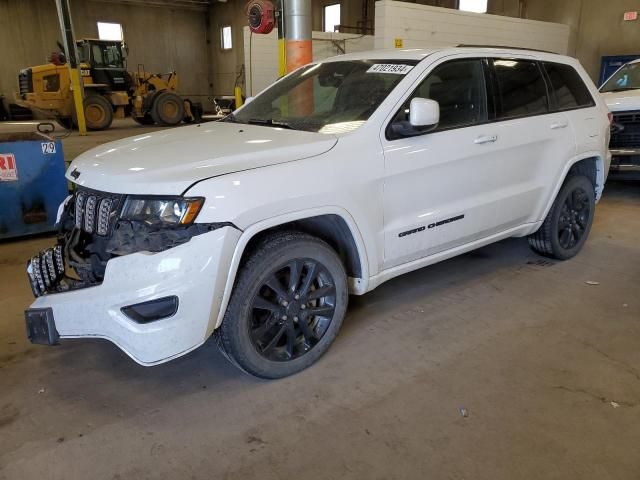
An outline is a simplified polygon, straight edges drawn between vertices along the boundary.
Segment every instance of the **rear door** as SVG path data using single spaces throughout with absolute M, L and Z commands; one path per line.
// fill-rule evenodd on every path
M 502 143 L 500 168 L 493 173 L 500 178 L 500 187 L 494 192 L 496 217 L 496 225 L 508 227 L 539 221 L 552 189 L 556 184 L 558 166 L 565 165 L 567 160 L 575 155 L 576 149 L 575 136 L 567 114 L 554 108 L 554 100 L 544 73 L 543 65 L 534 59 L 524 58 L 492 58 L 491 62 L 496 92 L 496 113 L 495 122 L 498 137 Z

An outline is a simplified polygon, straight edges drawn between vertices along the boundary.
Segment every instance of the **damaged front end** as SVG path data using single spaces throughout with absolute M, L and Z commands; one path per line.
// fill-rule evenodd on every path
M 27 270 L 34 297 L 100 285 L 104 278 L 107 264 L 112 258 L 143 251 L 155 253 L 186 243 L 193 237 L 232 224 L 226 223 L 194 224 L 194 220 L 205 199 L 200 198 L 192 199 L 181 197 L 142 197 L 114 194 L 78 187 L 74 195 L 65 202 L 58 224 L 58 236 L 56 245 L 32 257 L 28 262 Z

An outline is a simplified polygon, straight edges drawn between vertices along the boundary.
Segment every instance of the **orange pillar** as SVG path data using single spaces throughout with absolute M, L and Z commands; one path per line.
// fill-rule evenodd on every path
M 286 50 L 287 73 L 300 67 L 312 62 L 312 11 L 311 0 L 284 0 L 284 22 Z M 289 114 L 293 116 L 302 116 L 311 114 L 314 110 L 313 85 L 312 81 L 305 81 L 291 92 L 289 100 Z

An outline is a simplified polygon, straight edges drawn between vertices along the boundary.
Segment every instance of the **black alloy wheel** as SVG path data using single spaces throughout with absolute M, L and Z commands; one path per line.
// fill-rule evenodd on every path
M 558 221 L 558 240 L 561 247 L 568 250 L 574 248 L 579 242 L 587 230 L 589 221 L 591 216 L 591 208 L 588 196 L 584 189 L 577 187 L 566 199 L 562 207 Z
M 587 239 L 593 222 L 595 210 L 595 192 L 594 185 L 590 179 L 583 175 L 574 175 L 567 178 L 557 195 L 551 208 L 539 229 L 528 237 L 530 246 L 537 252 L 546 256 L 562 260 L 570 259 L 580 251 Z
M 249 325 L 252 344 L 259 354 L 272 361 L 290 361 L 305 354 L 315 347 L 327 330 L 334 316 L 336 298 L 335 283 L 330 273 L 322 264 L 310 258 L 294 260 L 273 270 L 252 300 L 252 318 Z
M 348 303 L 347 277 L 343 263 L 335 250 L 322 240 L 301 232 L 276 232 L 268 235 L 251 248 L 236 277 L 236 282 L 222 324 L 216 331 L 215 336 L 222 352 L 232 363 L 247 373 L 263 378 L 281 378 L 298 372 L 315 363 L 330 346 L 336 337 L 343 321 Z

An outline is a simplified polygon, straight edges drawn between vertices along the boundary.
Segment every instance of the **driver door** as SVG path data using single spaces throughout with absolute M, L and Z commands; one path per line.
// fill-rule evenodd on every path
M 494 175 L 500 155 L 496 140 L 496 129 L 488 120 L 489 103 L 485 78 L 486 60 L 479 58 L 462 58 L 443 62 L 432 69 L 404 103 L 391 122 L 407 122 L 409 103 L 415 97 L 428 98 L 438 101 L 440 108 L 440 122 L 435 130 L 411 136 L 395 136 L 391 128 L 387 128 L 383 140 L 386 174 L 384 190 L 385 253 L 384 268 L 389 268 L 467 243 L 487 234 L 485 226 L 492 225 L 495 230 L 495 206 L 488 202 L 489 192 L 496 188 Z

